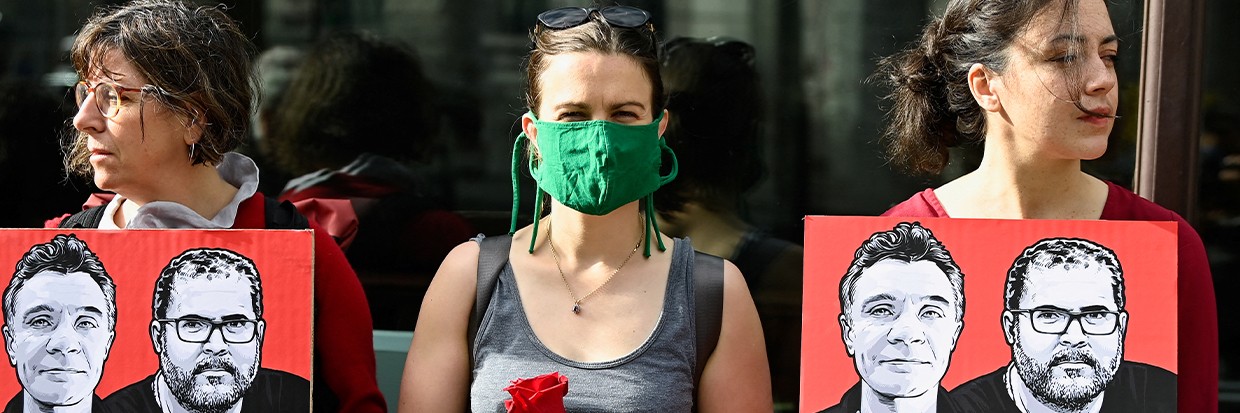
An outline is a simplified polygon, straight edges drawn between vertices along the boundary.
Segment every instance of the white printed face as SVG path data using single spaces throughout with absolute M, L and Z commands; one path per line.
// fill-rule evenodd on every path
M 114 337 L 112 321 L 108 317 L 108 302 L 99 285 L 86 273 L 76 272 L 64 274 L 48 270 L 32 276 L 15 295 L 13 318 L 4 328 L 5 345 L 10 361 L 25 392 L 41 403 L 56 406 L 65 406 L 91 400 L 102 374 L 102 369 Z
M 1063 406 L 1083 406 L 1099 395 L 1114 376 L 1123 357 L 1123 340 L 1128 316 L 1124 312 L 1113 319 L 1111 334 L 1086 334 L 1082 323 L 1088 322 L 1080 317 L 1069 317 L 1065 331 L 1059 334 L 1040 333 L 1033 323 L 1044 322 L 1028 312 L 1018 313 L 1007 312 L 1005 318 L 1006 322 L 1015 324 L 1012 335 L 1014 360 L 1020 377 L 1039 399 Z M 1038 309 L 1074 312 L 1105 311 L 1118 312 L 1109 270 L 1095 266 L 1088 268 L 1069 269 L 1061 268 L 1030 269 L 1019 305 L 1021 309 Z M 1048 332 L 1047 326 L 1040 329 Z
M 951 353 L 962 329 L 953 288 L 945 273 L 932 261 L 917 261 L 910 263 L 891 259 L 879 261 L 864 271 L 856 280 L 851 308 L 840 319 L 847 350 L 853 358 L 857 372 L 864 382 L 878 393 L 891 397 L 915 397 L 928 392 L 935 392 L 948 367 Z
M 160 354 L 161 371 L 171 390 L 182 406 L 203 409 L 226 408 L 238 402 L 248 390 L 260 365 L 262 339 L 265 325 L 262 321 L 252 324 L 252 331 L 241 325 L 257 319 L 254 310 L 249 281 L 238 277 L 207 279 L 178 279 L 174 281 L 166 317 L 182 321 L 154 322 L 152 328 L 155 340 L 163 345 Z M 226 341 L 225 334 L 237 334 L 236 331 L 247 331 L 245 335 Z M 234 332 L 226 332 L 230 327 L 229 322 L 233 323 Z M 205 339 L 197 336 L 205 330 Z M 250 341 L 238 342 L 247 337 Z

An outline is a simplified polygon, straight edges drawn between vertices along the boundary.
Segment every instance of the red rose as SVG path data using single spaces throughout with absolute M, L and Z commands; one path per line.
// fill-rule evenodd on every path
M 568 378 L 555 372 L 527 379 L 519 378 L 503 390 L 510 392 L 512 398 L 504 401 L 505 407 L 509 413 L 566 413 L 563 400 L 568 390 Z

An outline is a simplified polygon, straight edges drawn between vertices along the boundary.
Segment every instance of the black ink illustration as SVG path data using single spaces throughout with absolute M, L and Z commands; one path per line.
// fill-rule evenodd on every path
M 1009 365 L 959 386 L 950 393 L 962 409 L 969 412 L 1176 412 L 1177 386 L 1175 374 L 1155 366 L 1124 360 L 1124 340 L 1129 321 L 1126 305 L 1124 273 L 1113 250 L 1088 240 L 1068 238 L 1047 238 L 1026 248 L 1009 269 L 1004 290 L 1005 309 L 1001 319 L 1004 335 L 1013 353 Z
M 3 336 L 10 365 L 14 367 L 22 390 L 7 403 L 4 412 L 46 412 L 57 411 L 102 412 L 103 408 L 95 392 L 102 375 L 103 367 L 114 339 L 117 313 L 114 283 L 97 256 L 75 235 L 56 235 L 50 242 L 33 246 L 20 260 L 3 296 L 4 316 Z
M 302 377 L 260 366 L 266 322 L 263 318 L 263 291 L 259 272 L 250 259 L 229 250 L 203 248 L 188 250 L 172 259 L 162 271 L 155 284 L 150 327 L 150 339 L 159 359 L 159 369 L 155 374 L 115 392 L 104 401 L 111 410 L 131 412 L 231 412 L 235 411 L 276 412 L 309 412 L 309 382 Z
M 956 409 L 939 383 L 946 373 L 950 359 L 963 328 L 964 298 L 964 276 L 945 247 L 925 228 L 918 223 L 900 223 L 891 230 L 875 233 L 857 249 L 854 259 L 840 282 L 839 296 L 842 314 L 838 318 L 845 346 L 861 381 L 845 393 L 838 404 L 822 411 L 827 413 L 882 412 L 952 412 Z

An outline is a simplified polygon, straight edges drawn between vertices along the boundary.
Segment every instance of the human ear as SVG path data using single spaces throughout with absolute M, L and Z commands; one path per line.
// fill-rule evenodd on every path
M 1016 335 L 1016 331 L 1018 318 L 1017 319 L 1016 314 L 1009 311 L 1004 311 L 1001 318 L 1002 330 L 1003 330 L 1006 342 L 1010 345 L 1014 344 Z
M 186 133 L 184 136 L 184 143 L 188 146 L 200 143 L 205 127 L 208 123 L 203 111 L 195 107 L 189 107 L 190 115 L 188 119 L 183 119 L 183 124 L 186 128 Z
M 256 331 L 256 338 L 258 341 L 259 347 L 261 348 L 264 336 L 265 330 L 265 320 L 261 320 L 257 322 Z
M 4 338 L 5 350 L 8 356 L 11 366 L 16 366 L 16 358 L 13 349 L 14 339 L 13 339 L 11 330 L 9 325 L 5 324 L 2 329 Z
M 161 354 L 164 350 L 162 344 L 161 336 L 163 335 L 163 330 L 159 321 L 152 321 L 149 330 L 154 352 L 157 354 Z
M 963 320 L 957 324 L 954 334 L 952 338 L 952 352 L 955 348 L 963 328 Z
M 535 125 L 535 120 L 529 113 L 522 115 L 521 122 L 521 127 L 526 137 L 530 140 L 530 144 L 533 149 L 534 153 L 538 153 L 537 138 L 537 128 Z
M 1001 82 L 997 74 L 991 71 L 983 65 L 979 63 L 974 63 L 967 72 L 967 80 L 971 94 L 982 109 L 991 112 L 998 112 L 1003 108 L 997 90 Z
M 838 320 L 841 330 L 841 335 L 847 352 L 849 357 L 853 357 L 855 353 L 852 344 L 854 339 L 853 336 L 853 331 L 848 322 L 846 315 L 840 313 Z
M 658 133 L 661 138 L 664 134 L 666 129 L 669 122 L 670 112 L 664 108 L 659 126 Z

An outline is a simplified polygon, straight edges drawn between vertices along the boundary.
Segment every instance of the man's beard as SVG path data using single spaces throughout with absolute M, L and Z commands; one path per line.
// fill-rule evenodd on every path
M 1023 350 L 1018 337 L 1012 349 L 1018 374 L 1037 400 L 1059 411 L 1080 411 L 1100 395 L 1113 378 L 1122 359 L 1123 341 L 1119 342 L 1115 356 L 1104 365 L 1095 356 L 1092 351 L 1077 349 L 1065 349 L 1054 354 L 1049 362 L 1043 363 L 1028 356 Z M 1084 376 L 1077 372 L 1067 372 L 1064 378 L 1055 378 L 1051 370 L 1052 366 L 1065 361 L 1076 361 L 1089 365 L 1093 372 L 1093 376 Z
M 230 359 L 214 356 L 210 356 L 198 362 L 193 370 L 188 372 L 172 364 L 165 357 L 161 357 L 161 373 L 174 396 L 181 405 L 189 410 L 204 413 L 220 413 L 225 412 L 237 403 L 249 390 L 259 365 L 257 358 L 248 372 L 239 372 L 237 367 Z M 195 384 L 194 377 L 198 374 L 211 369 L 225 371 L 233 376 L 233 383 L 227 389 L 218 389 L 223 384 Z

